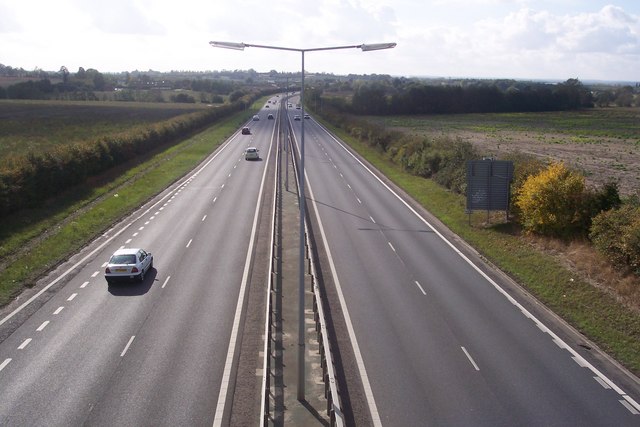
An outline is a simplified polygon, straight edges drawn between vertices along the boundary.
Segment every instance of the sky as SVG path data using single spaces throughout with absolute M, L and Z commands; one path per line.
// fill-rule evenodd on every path
M 245 70 L 291 72 L 300 72 L 302 55 L 298 52 L 253 48 L 238 51 L 210 47 L 209 40 L 226 41 L 303 49 L 387 42 L 398 43 L 394 49 L 367 52 L 351 49 L 304 53 L 305 69 L 308 73 L 361 74 L 385 74 L 401 76 L 534 79 L 563 81 L 568 79 L 640 82 L 640 0 L 630 0 L 270 0 L 0 0 L 0 64 L 17 68 L 57 71 L 64 65 L 70 71 L 93 68 L 103 73 L 140 70 L 172 71 Z

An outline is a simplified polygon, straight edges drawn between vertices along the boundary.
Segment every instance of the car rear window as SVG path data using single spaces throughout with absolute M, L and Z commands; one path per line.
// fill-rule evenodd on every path
M 136 259 L 135 255 L 115 255 L 111 258 L 110 263 L 113 264 L 134 264 L 136 263 Z

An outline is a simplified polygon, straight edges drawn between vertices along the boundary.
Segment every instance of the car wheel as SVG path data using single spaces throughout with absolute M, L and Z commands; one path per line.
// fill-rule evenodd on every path
M 144 280 L 145 274 L 145 270 L 143 269 L 138 277 L 139 282 L 143 282 Z

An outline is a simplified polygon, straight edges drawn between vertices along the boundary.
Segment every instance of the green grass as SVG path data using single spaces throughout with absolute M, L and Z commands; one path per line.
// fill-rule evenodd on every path
M 472 219 L 472 226 L 469 225 L 469 218 L 465 213 L 465 198 L 444 189 L 433 182 L 407 173 L 384 157 L 379 151 L 359 142 L 339 129 L 324 123 L 390 179 L 406 191 L 423 206 L 442 221 L 446 226 L 474 247 L 490 261 L 509 275 L 556 313 L 636 374 L 640 374 L 640 315 L 616 302 L 610 295 L 573 276 L 554 256 L 537 251 L 506 224 L 497 224 L 492 227 L 473 225 L 483 213 L 477 213 Z
M 0 100 L 0 166 L 9 157 L 48 150 L 57 145 L 90 140 L 105 136 L 133 130 L 177 116 L 206 108 L 201 104 L 149 103 L 105 102 L 32 101 Z
M 258 100 L 251 109 L 233 116 L 209 128 L 205 131 L 173 146 L 137 165 L 131 167 L 120 175 L 101 186 L 81 188 L 65 197 L 38 211 L 22 212 L 4 220 L 0 226 L 0 257 L 7 266 L 0 273 L 0 305 L 4 305 L 25 288 L 34 285 L 35 281 L 47 271 L 64 261 L 72 254 L 105 231 L 111 225 L 128 214 L 191 170 L 223 142 L 263 104 L 265 100 Z M 26 246 L 30 249 L 13 258 L 9 255 Z

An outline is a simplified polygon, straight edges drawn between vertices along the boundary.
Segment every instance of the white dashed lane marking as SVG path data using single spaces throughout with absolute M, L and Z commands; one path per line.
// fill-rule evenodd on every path
M 426 294 L 426 293 L 424 289 L 422 287 L 418 281 L 415 281 L 415 283 L 420 290 L 425 296 Z
M 123 357 L 125 355 L 129 348 L 135 338 L 135 336 L 132 336 L 129 340 L 122 352 L 120 356 Z
M 461 348 L 467 357 L 474 367 L 476 371 L 479 371 L 479 367 L 478 366 L 467 350 L 466 351 L 465 347 L 461 347 Z
M 168 276 L 165 280 L 161 288 L 165 288 L 165 287 L 169 281 L 171 277 L 172 276 Z
M 51 322 L 47 320 L 48 321 L 44 321 L 37 329 L 38 332 L 40 332 L 46 328 L 46 326 Z

